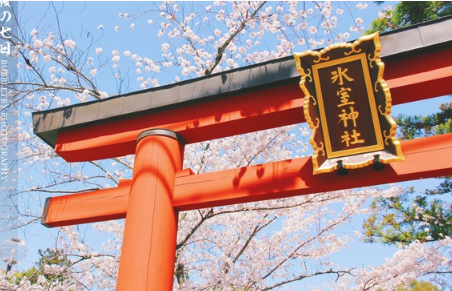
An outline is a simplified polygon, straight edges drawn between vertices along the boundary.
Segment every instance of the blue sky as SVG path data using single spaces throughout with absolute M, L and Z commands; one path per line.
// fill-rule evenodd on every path
M 149 17 L 145 12 L 150 9 L 155 9 L 161 2 L 126 2 L 122 1 L 102 2 L 95 1 L 89 2 L 55 2 L 54 8 L 48 2 L 40 1 L 21 2 L 20 11 L 21 22 L 25 33 L 30 33 L 31 29 L 42 27 L 49 24 L 56 29 L 55 15 L 59 16 L 59 25 L 64 33 L 63 37 L 72 38 L 79 44 L 86 46 L 91 41 L 90 53 L 95 56 L 94 50 L 98 47 L 102 47 L 104 53 L 110 57 L 113 50 L 118 50 L 123 58 L 123 52 L 128 50 L 141 56 L 158 57 L 161 53 L 161 44 L 163 40 L 156 37 L 157 32 L 161 29 L 160 24 L 163 19 L 153 19 L 153 25 L 147 25 Z M 367 2 L 368 8 L 364 10 L 360 10 L 355 7 L 359 2 L 336 2 L 338 7 L 345 11 L 339 18 L 337 30 L 341 32 L 350 32 L 350 40 L 358 39 L 359 34 L 349 31 L 350 26 L 354 24 L 356 18 L 362 18 L 364 28 L 368 28 L 371 21 L 377 17 L 378 13 L 384 6 L 376 6 L 371 2 Z M 107 74 L 96 77 L 102 86 L 113 88 L 119 86 Z M 198 2 L 186 10 L 202 11 L 207 2 Z M 138 87 L 121 87 L 121 93 L 138 90 Z M 128 14 L 131 16 L 127 19 L 118 17 L 120 13 L 124 15 Z M 163 85 L 173 80 L 164 79 L 159 84 Z M 136 25 L 136 29 L 128 29 L 131 23 Z M 261 45 L 262 49 L 266 49 L 266 42 L 262 41 Z M 312 6 L 314 2 L 306 2 L 307 7 Z M 384 5 L 392 4 L 397 2 L 388 2 Z M 275 45 L 268 43 L 268 48 Z M 117 26 L 119 31 L 114 31 Z M 214 21 L 211 25 L 216 25 Z

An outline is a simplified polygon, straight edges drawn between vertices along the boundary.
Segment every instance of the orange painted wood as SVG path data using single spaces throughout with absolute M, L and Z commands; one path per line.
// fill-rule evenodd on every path
M 385 68 L 384 77 L 391 91 L 394 105 L 447 95 L 452 93 L 451 89 L 447 85 L 452 81 L 452 48 L 447 50 L 431 51 L 430 53 L 421 55 L 415 57 L 411 56 L 385 61 Z
M 187 143 L 191 143 L 287 125 L 304 122 L 303 106 L 304 98 L 297 82 L 288 84 L 284 83 L 277 87 L 270 89 L 249 92 L 238 96 L 217 99 L 212 101 L 181 108 L 163 111 L 144 116 L 92 126 L 88 128 L 81 128 L 68 131 L 59 134 L 55 148 L 56 153 L 70 162 L 94 160 L 133 154 L 135 150 L 135 138 L 142 131 L 154 128 L 163 128 L 177 132 L 185 138 Z M 403 59 L 393 59 L 385 60 L 386 67 L 384 76 L 390 88 L 394 105 L 414 101 L 446 95 L 452 93 L 452 73 L 452 49 L 449 49 Z
M 274 89 L 254 92 L 241 96 L 232 97 L 176 109 L 156 113 L 131 119 L 92 126 L 88 130 L 84 128 L 76 129 L 59 134 L 55 148 L 55 152 L 67 161 L 86 161 L 121 156 L 134 153 L 136 136 L 146 129 L 160 128 L 167 129 L 179 133 L 185 139 L 186 143 L 192 143 L 209 139 L 221 138 L 227 136 L 297 123 L 303 114 L 302 108 L 304 99 L 301 89 L 296 85 L 287 85 Z
M 47 204 L 44 210 L 43 217 L 43 222 L 46 226 L 55 227 L 110 220 L 115 219 L 121 219 L 126 217 L 130 188 L 132 181 L 131 179 L 124 179 L 119 182 L 118 187 L 114 188 L 93 191 L 47 198 Z M 176 173 L 176 179 L 186 176 L 193 175 L 192 169 L 185 169 Z
M 68 195 L 59 196 L 47 198 L 42 220 L 43 224 L 49 227 L 57 227 L 78 224 L 116 219 L 124 218 L 127 211 L 128 198 L 130 191 L 130 185 L 121 185 L 116 188 L 106 189 Z
M 177 234 L 178 212 L 173 206 L 174 183 L 176 172 L 181 170 L 183 158 L 183 146 L 177 139 L 167 136 L 153 135 L 142 138 L 138 143 L 133 175 L 128 202 L 123 243 L 116 290 L 121 291 L 137 290 L 148 291 L 172 291 L 173 275 Z
M 313 175 L 311 158 L 303 158 L 261 165 L 182 178 L 176 180 L 176 189 L 174 205 L 178 210 L 190 210 L 199 208 L 219 206 L 231 204 L 252 202 L 273 199 L 283 198 L 307 194 L 339 190 L 397 182 L 448 175 L 452 175 L 452 134 L 437 136 L 402 142 L 402 150 L 405 156 L 405 161 L 388 164 L 383 171 L 376 171 L 369 167 L 353 170 L 347 175 L 343 177 L 333 173 Z
M 443 135 L 401 142 L 406 161 L 389 164 L 383 171 L 376 171 L 369 167 L 353 170 L 345 177 L 338 176 L 334 173 L 312 175 L 312 165 L 309 157 L 271 163 L 198 175 L 193 175 L 189 170 L 179 171 L 175 181 L 175 190 L 173 206 L 180 210 L 190 210 L 199 208 L 287 197 L 320 192 L 398 182 L 417 179 L 435 177 L 446 175 L 452 175 L 452 134 Z M 51 226 L 58 226 L 107 220 L 111 218 L 124 218 L 127 210 L 129 185 L 125 185 L 114 189 L 103 190 L 51 198 L 45 223 Z

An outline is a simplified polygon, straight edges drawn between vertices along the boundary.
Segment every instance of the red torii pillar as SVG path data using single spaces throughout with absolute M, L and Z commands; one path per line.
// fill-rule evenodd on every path
M 181 170 L 183 161 L 184 144 L 182 138 L 174 132 L 160 129 L 155 129 L 144 132 L 138 136 L 133 177 L 130 191 L 123 244 L 121 255 L 121 261 L 116 290 L 120 291 L 135 290 L 172 290 L 175 254 L 177 235 L 178 213 L 173 206 L 174 184 L 176 172 Z

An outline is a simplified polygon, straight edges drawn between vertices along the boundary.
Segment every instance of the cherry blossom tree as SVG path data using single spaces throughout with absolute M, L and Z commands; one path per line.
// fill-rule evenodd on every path
M 44 21 L 28 30 L 22 25 L 11 39 L 14 47 L 10 57 L 18 59 L 19 79 L 11 84 L 17 94 L 18 124 L 13 130 L 19 147 L 20 187 L 15 195 L 20 195 L 20 217 L 16 217 L 16 227 L 26 230 L 33 228 L 42 215 L 42 200 L 49 195 L 67 194 L 116 186 L 122 178 L 132 177 L 134 156 L 81 163 L 66 163 L 32 133 L 31 112 L 61 107 L 76 103 L 102 99 L 136 90 L 150 88 L 291 55 L 295 51 L 319 48 L 337 41 L 345 41 L 359 36 L 364 30 L 363 19 L 357 15 L 371 3 L 315 2 L 215 2 L 198 3 L 170 2 L 152 3 L 144 10 L 118 13 L 118 25 L 108 31 L 104 24 L 84 29 L 77 36 L 62 29 L 66 20 L 60 17 L 62 7 L 51 3 L 44 17 L 52 17 L 52 22 Z M 393 290 L 422 276 L 436 273 L 439 284 L 443 274 L 451 271 L 450 237 L 429 244 L 417 241 L 404 246 L 381 266 L 342 266 L 331 259 L 331 255 L 345 249 L 355 237 L 353 233 L 344 233 L 338 230 L 359 217 L 374 214 L 378 209 L 368 207 L 369 198 L 392 197 L 404 190 L 386 185 L 377 189 L 353 189 L 238 205 L 227 206 L 180 213 L 175 270 L 174 290 L 287 290 L 310 278 L 320 277 L 324 283 L 318 290 Z M 0 286 L 14 290 L 115 290 L 124 223 L 119 220 L 79 226 L 61 227 L 55 235 L 54 253 L 63 254 L 71 264 L 49 264 L 42 269 L 34 281 L 25 276 L 20 277 L 12 272 L 0 277 Z M 191 168 L 196 174 L 309 155 L 307 143 L 309 132 L 305 125 L 295 125 L 189 145 L 185 149 L 184 168 Z M 131 31 L 140 31 L 144 37 L 152 38 L 159 48 L 159 53 L 143 55 L 137 47 L 107 50 L 108 44 L 102 42 L 110 32 L 125 37 Z M 95 232 L 98 240 L 95 244 L 85 235 L 86 231 Z M 352 16 L 353 25 L 341 24 L 341 19 Z

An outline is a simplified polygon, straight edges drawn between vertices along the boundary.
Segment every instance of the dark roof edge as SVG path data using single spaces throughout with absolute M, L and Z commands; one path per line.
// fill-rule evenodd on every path
M 452 15 L 438 19 L 429 21 L 384 33 L 380 34 L 380 39 L 382 43 L 382 47 L 381 58 L 389 58 L 393 56 L 398 56 L 404 54 L 408 55 L 419 50 L 435 47 L 442 47 L 451 43 L 452 41 Z

